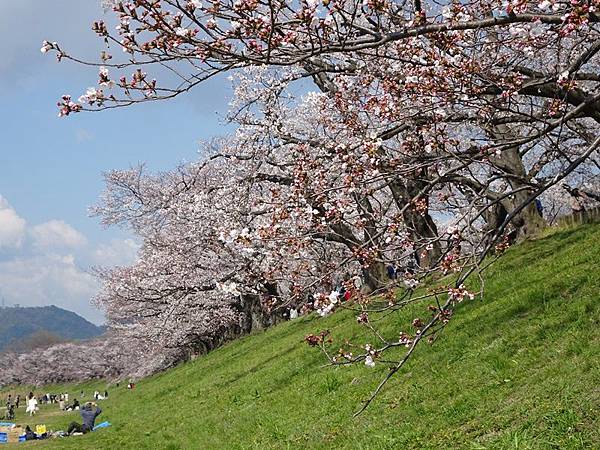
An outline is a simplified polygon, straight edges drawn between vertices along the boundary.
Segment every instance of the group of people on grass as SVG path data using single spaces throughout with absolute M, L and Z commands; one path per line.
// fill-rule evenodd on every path
M 353 297 L 355 293 L 359 291 L 363 285 L 362 279 L 359 275 L 353 276 L 346 274 L 343 278 L 343 280 L 335 284 L 329 295 L 331 297 L 333 296 L 342 303 L 348 301 Z M 292 320 L 316 310 L 315 297 L 312 293 L 308 295 L 303 303 L 289 306 L 285 315 L 287 319 Z
M 74 397 L 72 404 L 68 404 L 69 398 L 69 393 L 55 395 L 45 394 L 41 397 L 42 403 L 58 403 L 61 410 L 68 411 L 79 410 L 82 419 L 82 423 L 74 421 L 70 423 L 66 434 L 71 435 L 81 433 L 86 433 L 94 429 L 95 421 L 102 411 L 100 407 L 94 402 L 87 402 L 81 405 L 79 401 Z M 19 394 L 13 398 L 12 394 L 8 394 L 6 401 L 6 413 L 3 419 L 10 420 L 15 420 L 15 409 L 19 407 L 21 403 L 21 395 Z M 26 412 L 33 416 L 39 411 L 38 400 L 37 396 L 30 392 L 26 397 Z M 33 432 L 28 425 L 25 430 L 25 439 L 28 440 L 44 438 L 48 436 L 38 435 Z M 108 398 L 108 392 L 104 391 L 104 396 L 101 395 L 99 391 L 94 391 L 94 397 L 96 400 Z M 82 390 L 81 395 L 85 396 Z
M 65 411 L 69 411 L 80 410 L 81 404 L 75 397 L 72 402 L 69 402 L 69 393 L 53 394 L 45 394 L 37 397 L 32 391 L 25 398 L 25 402 L 26 408 L 25 413 L 34 416 L 39 410 L 39 404 L 58 404 L 60 410 Z M 16 411 L 22 403 L 20 394 L 17 394 L 14 398 L 12 394 L 8 394 L 6 401 L 6 412 L 3 419 L 10 420 L 14 420 Z M 98 391 L 94 391 L 94 401 L 108 399 L 108 391 L 105 390 L 103 395 Z M 81 398 L 86 395 L 81 390 Z
M 6 412 L 4 416 L 5 420 L 14 420 L 15 416 L 16 409 L 18 409 L 21 404 L 21 395 L 17 394 L 13 399 L 12 394 L 9 394 L 6 401 Z M 28 413 L 32 416 L 39 410 L 37 397 L 31 391 L 26 397 L 26 413 Z
M 34 416 L 39 410 L 39 404 L 58 404 L 60 410 L 67 411 L 80 410 L 80 403 L 75 397 L 72 403 L 69 403 L 69 393 L 53 394 L 45 394 L 37 397 L 32 391 L 26 397 L 26 408 L 25 413 Z M 3 417 L 7 420 L 14 420 L 16 411 L 21 404 L 21 396 L 19 393 L 13 398 L 12 394 L 9 394 L 6 401 L 6 413 Z M 97 390 L 94 395 L 95 400 L 104 399 L 108 397 L 108 393 L 106 390 L 103 397 Z
M 80 412 L 82 420 L 82 423 L 74 421 L 70 423 L 66 433 L 66 435 L 73 435 L 84 434 L 94 430 L 95 422 L 96 418 L 101 414 L 102 410 L 95 402 L 87 402 L 81 407 Z M 42 434 L 35 434 L 28 424 L 25 429 L 25 440 L 30 440 L 45 439 L 51 436 L 46 432 Z M 64 436 L 64 433 L 59 432 L 58 436 Z

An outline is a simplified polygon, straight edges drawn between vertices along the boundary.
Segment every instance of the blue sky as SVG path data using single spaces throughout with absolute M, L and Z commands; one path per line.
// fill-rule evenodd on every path
M 169 102 L 159 102 L 99 113 L 84 113 L 58 119 L 56 103 L 62 94 L 71 94 L 75 99 L 96 82 L 98 71 L 66 62 L 57 63 L 53 55 L 40 53 L 41 42 L 45 39 L 58 42 L 71 53 L 92 59 L 104 47 L 90 30 L 91 22 L 103 16 L 100 0 L 0 0 L 0 109 L 0 295 L 9 303 L 31 306 L 53 304 L 72 310 L 97 323 L 103 322 L 102 313 L 89 304 L 90 297 L 98 290 L 97 282 L 88 274 L 91 265 L 127 264 L 135 259 L 135 243 L 124 230 L 100 228 L 96 219 L 87 217 L 87 208 L 96 201 L 103 188 L 102 172 L 116 168 L 126 168 L 144 161 L 151 170 L 168 169 L 180 162 L 196 159 L 200 141 L 224 133 L 223 117 L 226 111 L 230 93 L 228 84 L 222 80 L 211 81 L 191 94 Z

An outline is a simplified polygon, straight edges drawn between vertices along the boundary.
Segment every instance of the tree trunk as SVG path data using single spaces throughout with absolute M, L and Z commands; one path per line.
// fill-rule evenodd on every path
M 535 202 L 531 202 L 514 218 L 512 223 L 516 229 L 516 240 L 518 241 L 530 238 L 539 234 L 547 225 L 541 214 L 537 209 Z M 517 194 L 512 202 L 512 209 L 522 204 L 532 193 L 528 191 L 522 191 Z
M 434 247 L 430 250 L 418 249 L 419 255 L 419 266 L 426 268 L 433 267 L 442 255 L 442 250 L 441 245 L 438 239 L 438 230 L 436 225 L 429 213 L 428 209 L 423 212 L 416 211 L 410 204 L 416 198 L 425 186 L 426 182 L 426 173 L 411 179 L 402 180 L 398 179 L 389 184 L 395 201 L 398 208 L 401 209 L 409 205 L 403 212 L 403 219 L 412 241 L 418 245 L 428 242 Z M 420 198 L 424 200 L 428 206 L 428 197 L 421 195 Z M 426 253 L 421 258 L 424 251 Z
M 424 268 L 430 268 L 435 266 L 442 254 L 442 249 L 438 237 L 438 233 L 437 226 L 428 212 L 423 214 L 407 209 L 404 215 L 405 222 L 410 226 L 411 238 L 416 242 L 430 242 L 432 246 L 431 250 L 421 249 L 417 249 L 419 256 L 419 265 Z
M 239 307 L 241 317 L 240 322 L 240 330 L 239 334 L 247 334 L 253 331 L 265 329 L 275 324 L 282 319 L 281 313 L 276 309 L 273 311 L 265 311 L 261 303 L 260 295 L 252 294 L 247 295 L 243 295 Z
M 367 293 L 372 292 L 386 285 L 389 281 L 387 274 L 387 270 L 385 264 L 381 262 L 374 262 L 366 268 L 362 268 L 363 280 L 363 288 Z
M 513 191 L 519 190 L 509 198 L 502 202 L 508 214 L 521 205 L 531 196 L 532 192 L 531 188 L 527 188 L 528 175 L 517 145 L 508 149 L 502 151 L 501 155 L 491 157 L 490 160 L 494 165 L 507 174 L 506 180 Z M 515 237 L 516 240 L 522 240 L 538 234 L 547 224 L 537 209 L 535 202 L 531 202 L 512 220 L 512 224 L 516 228 Z M 491 134 L 499 143 L 506 142 L 519 136 L 506 125 L 498 125 L 493 128 Z

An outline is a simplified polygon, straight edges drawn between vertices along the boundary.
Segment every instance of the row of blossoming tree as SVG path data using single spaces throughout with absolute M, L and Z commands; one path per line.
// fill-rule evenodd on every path
M 206 144 L 199 161 L 165 173 L 147 174 L 142 167 L 108 173 L 106 193 L 93 211 L 105 224 L 129 226 L 142 240 L 138 261 L 131 266 L 98 270 L 105 286 L 96 301 L 106 309 L 112 328 L 134 339 L 143 339 L 161 348 L 209 349 L 226 337 L 251 328 L 256 319 L 270 324 L 285 308 L 307 304 L 324 315 L 342 304 L 333 287 L 340 283 L 352 293 L 358 321 L 373 333 L 373 341 L 331 352 L 326 333 L 308 336 L 307 341 L 322 348 L 332 364 L 385 363 L 391 368 L 374 394 L 401 368 L 421 341 L 433 339 L 450 319 L 457 304 L 478 294 L 467 289 L 468 278 L 481 272 L 486 256 L 539 231 L 545 224 L 538 197 L 547 211 L 560 209 L 559 201 L 576 185 L 597 182 L 600 114 L 600 16 L 596 15 L 599 0 L 544 1 L 304 0 L 289 2 L 277 0 L 139 0 L 104 2 L 113 15 L 93 23 L 92 29 L 107 45 L 97 61 L 82 61 L 57 43 L 44 41 L 42 52 L 54 52 L 58 59 L 98 66 L 99 80 L 76 101 L 65 95 L 59 103 L 59 115 L 132 106 L 138 103 L 164 100 L 186 93 L 210 78 L 227 72 L 236 87 L 229 118 L 237 127 L 232 136 Z M 381 333 L 372 317 L 400 310 L 410 304 L 421 304 L 423 313 L 389 336 Z M 434 289 L 420 290 L 423 279 L 442 279 Z
M 109 381 L 127 378 L 137 379 L 174 365 L 182 359 L 181 351 L 172 350 L 157 352 L 151 344 L 138 341 L 133 342 L 125 336 L 112 332 L 105 336 L 87 341 L 68 342 L 49 346 L 44 346 L 21 353 L 12 351 L 0 353 L 0 388 L 8 386 L 25 385 L 36 386 L 77 382 L 94 379 L 101 379 Z

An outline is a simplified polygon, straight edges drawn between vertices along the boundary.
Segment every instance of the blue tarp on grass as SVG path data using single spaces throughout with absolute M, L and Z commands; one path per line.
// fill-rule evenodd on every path
M 111 423 L 107 421 L 106 421 L 94 426 L 93 431 L 96 431 L 98 429 L 105 428 L 111 426 Z

